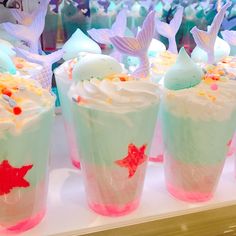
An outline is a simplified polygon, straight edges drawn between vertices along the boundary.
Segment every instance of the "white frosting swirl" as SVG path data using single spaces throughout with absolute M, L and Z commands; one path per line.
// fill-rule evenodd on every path
M 55 99 L 48 91 L 41 88 L 35 81 L 27 79 L 19 78 L 6 74 L 1 74 L 0 77 L 0 137 L 5 131 L 9 131 L 13 133 L 17 133 L 20 132 L 38 119 L 44 112 L 48 111 L 53 108 Z M 15 107 L 20 108 L 20 113 L 14 112 Z
M 69 97 L 73 99 L 74 101 L 78 101 L 78 97 L 81 98 L 81 102 L 77 103 L 80 105 L 89 108 L 120 113 L 134 111 L 139 109 L 159 102 L 159 87 L 153 83 L 147 80 L 128 80 L 130 81 L 107 80 L 109 79 L 99 80 L 95 78 L 90 80 L 84 81 L 80 81 L 76 84 L 73 84 L 69 92 Z
M 227 79 L 227 80 L 213 83 L 219 87 L 215 90 L 212 90 L 211 86 L 203 81 L 196 86 L 191 88 L 179 90 L 172 90 L 164 89 L 163 94 L 163 103 L 166 109 L 174 115 L 179 117 L 190 118 L 194 120 L 203 121 L 209 121 L 213 120 L 218 121 L 223 121 L 229 119 L 233 112 L 236 108 L 236 81 Z
M 227 56 L 229 57 L 226 57 L 218 63 L 218 65 L 224 68 L 228 73 L 232 73 L 235 77 L 236 75 L 236 58 L 232 56 Z

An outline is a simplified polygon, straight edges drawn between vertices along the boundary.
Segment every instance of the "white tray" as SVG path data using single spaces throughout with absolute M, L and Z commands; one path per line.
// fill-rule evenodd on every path
M 68 156 L 68 151 L 63 124 L 61 116 L 57 116 L 54 129 L 54 134 L 52 154 L 52 167 L 50 177 L 48 204 L 48 208 L 47 213 L 44 219 L 39 225 L 23 234 L 25 236 L 40 236 L 62 234 L 69 235 L 73 233 L 80 235 L 125 226 L 142 223 L 154 220 L 212 209 L 228 206 L 236 204 L 236 181 L 234 177 L 234 157 L 228 158 L 217 190 L 214 198 L 207 203 L 191 204 L 179 201 L 170 196 L 166 190 L 164 184 L 163 169 L 161 164 L 150 164 L 147 173 L 142 200 L 139 208 L 130 215 L 123 217 L 112 218 L 100 216 L 94 213 L 87 207 L 85 195 L 80 171 L 71 166 Z

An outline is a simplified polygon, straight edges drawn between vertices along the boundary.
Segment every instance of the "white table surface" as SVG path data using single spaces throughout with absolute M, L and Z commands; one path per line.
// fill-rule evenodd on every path
M 86 204 L 86 199 L 82 183 L 81 173 L 71 165 L 68 155 L 68 149 L 65 137 L 64 127 L 61 116 L 57 116 L 56 119 L 53 135 L 51 170 L 50 177 L 48 203 L 48 207 L 46 216 L 40 224 L 34 228 L 21 235 L 25 236 L 68 235 L 72 235 L 72 232 L 78 235 L 114 228 L 136 224 L 159 219 L 212 209 L 236 204 L 236 180 L 234 177 L 234 157 L 228 158 L 217 190 L 214 198 L 210 201 L 206 203 L 190 204 L 175 199 L 166 191 L 164 183 L 163 169 L 161 164 L 151 164 L 149 165 L 145 182 L 144 191 L 140 206 L 135 212 L 127 216 L 112 218 L 99 216 L 91 211 Z

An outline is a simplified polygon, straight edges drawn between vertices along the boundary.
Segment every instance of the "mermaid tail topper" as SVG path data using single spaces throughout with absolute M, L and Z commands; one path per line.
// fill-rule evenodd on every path
M 119 36 L 123 37 L 125 34 L 126 27 L 127 23 L 127 14 L 125 9 L 120 11 L 116 18 L 116 20 L 112 26 L 111 29 L 94 29 L 88 30 L 88 34 L 97 42 L 103 44 L 112 44 L 111 40 L 110 42 L 110 37 Z M 116 58 L 117 60 L 121 61 L 121 57 L 122 58 L 120 53 L 116 51 L 115 50 L 112 56 Z
M 15 16 L 16 20 L 26 25 L 22 25 L 10 23 L 3 23 L 3 26 L 6 31 L 10 34 L 19 39 L 24 41 L 29 44 L 30 50 L 33 53 L 38 53 L 39 49 L 39 39 L 43 31 L 45 23 L 45 19 L 49 2 L 51 0 L 43 0 L 38 8 L 32 13 L 34 14 L 25 14 L 25 13 L 18 10 L 12 11 L 13 16 Z M 24 21 L 27 19 L 27 22 Z
M 149 66 L 150 68 L 148 57 L 148 49 L 152 40 L 154 36 L 155 28 L 155 12 L 151 11 L 148 15 L 144 21 L 142 28 L 137 34 L 136 38 L 126 37 L 122 37 L 118 36 L 112 37 L 110 39 L 113 45 L 122 53 L 128 54 L 129 55 L 138 57 L 140 60 L 140 64 L 138 68 L 134 71 L 133 75 L 136 77 L 143 78 L 147 78 L 149 75 Z
M 231 45 L 236 46 L 236 31 L 232 31 L 226 30 L 224 31 L 222 31 L 221 34 L 224 40 L 230 44 Z
M 222 26 L 224 30 L 229 30 L 235 27 L 236 25 L 236 18 L 233 18 L 229 20 L 225 18 L 222 23 Z
M 176 54 L 178 53 L 177 48 L 176 41 L 175 37 L 180 27 L 182 21 L 183 15 L 183 7 L 179 7 L 173 18 L 170 22 L 169 24 L 164 22 L 161 22 L 158 18 L 157 22 L 156 27 L 159 34 L 169 39 L 169 46 L 168 51 L 169 51 Z
M 216 39 L 217 36 L 225 14 L 227 9 L 231 6 L 231 3 L 229 2 L 224 5 L 215 17 L 211 25 L 206 32 L 202 30 L 200 30 L 195 26 L 191 31 L 191 32 L 196 43 L 198 47 L 199 47 L 205 51 L 207 51 L 206 52 L 208 56 L 208 62 L 209 64 L 213 64 L 214 62 L 214 47 Z
M 32 53 L 23 49 L 17 48 L 15 48 L 15 50 L 18 56 L 20 56 L 26 60 L 31 62 L 39 64 L 43 66 L 43 70 L 41 74 L 35 76 L 37 77 L 34 79 L 41 83 L 42 87 L 48 89 L 50 89 L 51 85 L 52 75 L 52 64 L 58 61 L 62 58 L 64 52 L 65 51 L 61 49 L 48 55 L 40 55 Z

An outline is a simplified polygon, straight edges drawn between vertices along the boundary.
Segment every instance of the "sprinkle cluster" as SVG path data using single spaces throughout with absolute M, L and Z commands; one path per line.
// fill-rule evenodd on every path
M 213 102 L 215 102 L 217 98 L 214 92 L 215 92 L 220 89 L 219 88 L 218 83 L 221 82 L 226 82 L 228 78 L 229 79 L 234 76 L 226 72 L 226 70 L 219 66 L 211 65 L 209 65 L 205 67 L 204 70 L 205 76 L 204 74 L 203 80 L 209 87 L 212 92 L 204 91 L 200 90 L 199 92 L 198 90 L 198 95 L 207 98 Z
M 25 90 L 25 87 L 23 86 L 10 88 L 10 87 L 8 88 L 1 84 L 0 85 L 0 93 L 3 99 L 7 102 L 9 106 L 9 110 L 15 115 L 20 115 L 22 113 L 22 109 L 19 105 L 18 107 L 16 100 L 14 98 L 14 93 L 20 90 L 20 91 Z
M 42 89 L 38 87 L 37 87 L 31 82 L 25 79 L 17 78 L 13 78 L 12 76 L 8 75 L 0 75 L 0 96 L 6 104 L 6 109 L 10 112 L 16 116 L 20 115 L 23 113 L 23 109 L 20 105 L 23 99 L 16 95 L 27 90 L 30 90 L 40 96 L 42 95 Z

